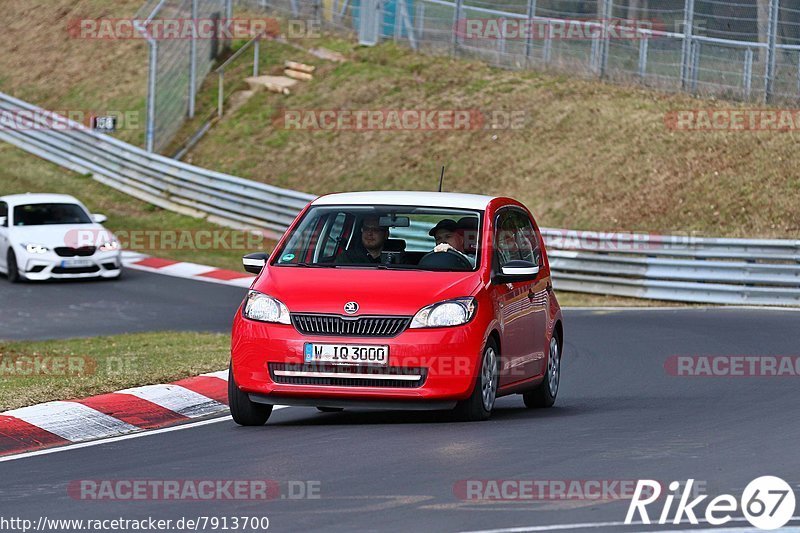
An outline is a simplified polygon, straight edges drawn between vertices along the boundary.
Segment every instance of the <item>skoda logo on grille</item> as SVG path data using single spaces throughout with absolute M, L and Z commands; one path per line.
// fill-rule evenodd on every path
M 346 313 L 351 315 L 356 313 L 359 309 L 359 305 L 355 302 L 351 301 L 352 302 L 347 302 L 344 306 L 344 310 Z

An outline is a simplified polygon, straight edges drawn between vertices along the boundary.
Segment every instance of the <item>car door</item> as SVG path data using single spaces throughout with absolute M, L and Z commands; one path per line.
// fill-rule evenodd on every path
M 528 333 L 526 354 L 528 358 L 521 371 L 526 377 L 530 377 L 542 374 L 545 369 L 545 356 L 548 346 L 546 336 L 548 321 L 548 309 L 551 284 L 549 273 L 545 271 L 542 255 L 542 247 L 537 232 L 534 227 L 535 224 L 529 214 L 521 209 L 515 208 L 514 212 L 516 232 L 515 237 L 521 259 L 539 265 L 539 272 L 535 280 L 529 282 L 527 296 L 530 305 L 529 313 L 526 317 L 526 324 Z
M 6 202 L 0 201 L 0 217 L 6 217 L 6 222 L 0 228 L 0 268 L 6 271 L 6 259 L 8 251 L 10 235 L 9 234 L 10 222 L 8 219 L 9 214 L 8 211 L 8 206 Z
M 531 359 L 534 351 L 530 342 L 532 320 L 530 316 L 532 311 L 531 301 L 529 294 L 532 285 L 532 281 L 517 281 L 519 282 L 497 284 L 494 288 L 502 325 L 501 358 L 499 382 L 501 387 L 527 378 Z M 521 218 L 516 209 L 509 207 L 499 209 L 495 219 L 493 269 L 496 274 L 508 262 L 522 259 L 519 236 Z

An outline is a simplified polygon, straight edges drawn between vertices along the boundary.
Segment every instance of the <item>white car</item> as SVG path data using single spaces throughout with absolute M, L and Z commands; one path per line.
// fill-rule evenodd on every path
M 82 203 L 72 196 L 59 194 L 21 194 L 0 197 L 0 272 L 5 273 L 10 281 L 73 278 L 117 278 L 122 274 L 121 247 L 115 236 L 100 224 L 108 219 L 103 215 L 91 214 Z

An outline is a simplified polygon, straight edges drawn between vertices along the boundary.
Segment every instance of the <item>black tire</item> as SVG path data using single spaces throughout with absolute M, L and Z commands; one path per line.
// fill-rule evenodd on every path
M 550 342 L 547 364 L 547 372 L 543 381 L 537 388 L 523 394 L 523 400 L 527 408 L 548 408 L 553 406 L 556 400 L 560 382 L 561 362 L 561 357 L 562 351 L 561 342 L 558 336 L 554 334 Z
M 228 394 L 230 410 L 234 421 L 238 424 L 244 426 L 261 426 L 265 424 L 269 418 L 273 409 L 272 405 L 259 404 L 251 401 L 248 395 L 240 390 L 236 384 L 233 376 L 232 367 L 229 367 L 228 390 Z
M 454 410 L 455 419 L 463 421 L 483 421 L 489 418 L 495 403 L 499 377 L 499 350 L 494 339 L 489 339 L 482 353 L 480 366 L 472 393 L 469 398 L 458 403 Z M 486 365 L 491 365 L 491 369 Z
M 12 283 L 18 283 L 23 280 L 21 275 L 20 275 L 15 254 L 10 248 L 7 254 L 7 276 L 8 280 Z
M 317 406 L 316 409 L 321 412 L 326 413 L 342 412 L 345 408 L 328 407 L 322 406 Z

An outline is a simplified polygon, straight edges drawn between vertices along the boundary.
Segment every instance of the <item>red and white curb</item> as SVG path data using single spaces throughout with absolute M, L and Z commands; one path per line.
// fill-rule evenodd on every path
M 210 266 L 153 257 L 134 252 L 125 251 L 121 254 L 124 266 L 128 268 L 161 274 L 175 277 L 235 286 L 249 288 L 255 278 L 252 274 L 216 268 Z
M 178 424 L 197 418 L 228 412 L 227 397 L 227 371 L 220 371 L 189 378 L 166 384 L 142 386 L 78 400 L 49 402 L 0 413 L 0 456 L 22 453 L 52 447 L 111 437 Z

